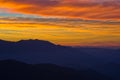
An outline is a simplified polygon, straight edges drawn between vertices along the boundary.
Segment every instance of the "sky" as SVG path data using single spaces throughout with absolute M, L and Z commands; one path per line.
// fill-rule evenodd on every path
M 120 0 L 0 0 L 0 39 L 5 40 L 14 41 L 18 41 L 24 39 L 34 39 L 47 40 L 52 42 L 56 44 L 71 46 L 87 46 L 108 47 L 120 47 L 120 8 Z

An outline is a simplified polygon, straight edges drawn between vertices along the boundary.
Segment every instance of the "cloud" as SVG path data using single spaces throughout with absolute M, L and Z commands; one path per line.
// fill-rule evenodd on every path
M 43 25 L 41 24 L 46 25 L 56 26 L 65 27 L 74 28 L 78 28 L 82 27 L 86 28 L 87 25 L 89 28 L 89 25 L 108 25 L 106 26 L 111 25 L 120 25 L 120 21 L 108 21 L 94 20 L 85 20 L 81 19 L 69 18 L 53 18 L 39 17 L 33 17 L 35 16 L 31 17 L 30 16 L 24 17 L 15 17 L 11 16 L 13 17 L 0 17 L 0 24 L 7 24 L 12 23 L 12 24 L 16 23 L 21 24 L 39 24 Z M 102 28 L 103 30 L 103 27 Z
M 119 16 L 120 10 L 119 11 L 120 5 L 120 0 L 99 0 L 101 1 L 95 0 L 0 0 L 1 9 L 2 8 L 8 8 L 13 12 L 23 13 L 28 14 L 33 14 L 43 16 L 47 16 L 60 17 L 77 18 L 93 20 L 120 20 L 120 14 Z

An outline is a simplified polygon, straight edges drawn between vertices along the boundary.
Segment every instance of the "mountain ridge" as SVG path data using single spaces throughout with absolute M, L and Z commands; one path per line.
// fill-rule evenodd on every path
M 16 60 L 30 64 L 45 63 L 55 64 L 58 65 L 66 67 L 71 67 L 71 68 L 83 70 L 90 69 L 97 71 L 104 74 L 105 75 L 112 76 L 114 78 L 119 78 L 113 80 L 120 80 L 120 77 L 112 74 L 120 74 L 119 68 L 117 67 L 120 63 L 120 51 L 119 49 L 115 49 L 97 48 L 77 48 L 66 46 L 57 45 L 52 43 L 49 43 L 49 41 L 31 40 L 24 40 L 19 42 L 0 41 L 0 60 L 2 60 L 11 59 Z M 114 64 L 111 64 L 112 63 Z
M 9 80 L 7 79 L 14 80 L 22 80 L 20 79 L 25 80 L 27 79 L 32 80 L 41 80 L 39 79 L 45 80 L 49 80 L 47 79 L 52 80 L 50 79 L 55 80 L 91 80 L 89 79 L 94 80 L 112 80 L 112 79 L 99 73 L 89 70 L 87 71 L 81 71 L 75 70 L 71 68 L 63 67 L 51 64 L 38 64 L 36 65 L 28 64 L 18 61 L 14 60 L 16 61 L 12 60 L 3 60 L 1 61 L 0 62 L 0 79 Z

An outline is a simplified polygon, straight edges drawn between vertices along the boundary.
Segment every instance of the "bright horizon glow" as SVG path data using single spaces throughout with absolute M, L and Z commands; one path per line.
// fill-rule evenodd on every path
M 107 47 L 120 47 L 120 31 L 119 23 L 118 25 L 108 24 L 104 24 L 104 25 L 100 23 L 98 24 L 82 24 L 78 26 L 77 23 L 75 27 L 70 27 L 69 24 L 64 25 L 42 24 L 25 24 L 27 23 L 21 24 L 17 24 L 11 23 L 13 24 L 0 24 L 0 39 L 4 40 L 13 41 L 25 40 L 29 39 L 33 39 L 46 40 L 52 42 L 56 44 L 70 46 L 86 46 Z

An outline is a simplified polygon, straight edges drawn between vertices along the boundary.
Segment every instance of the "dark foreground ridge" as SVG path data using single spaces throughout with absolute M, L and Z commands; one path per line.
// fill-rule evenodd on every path
M 4 60 L 0 61 L 0 80 L 111 80 L 111 79 L 98 73 L 94 71 L 88 70 L 84 71 L 80 71 L 69 68 L 59 66 L 52 64 L 28 64 L 21 62 L 13 60 Z

